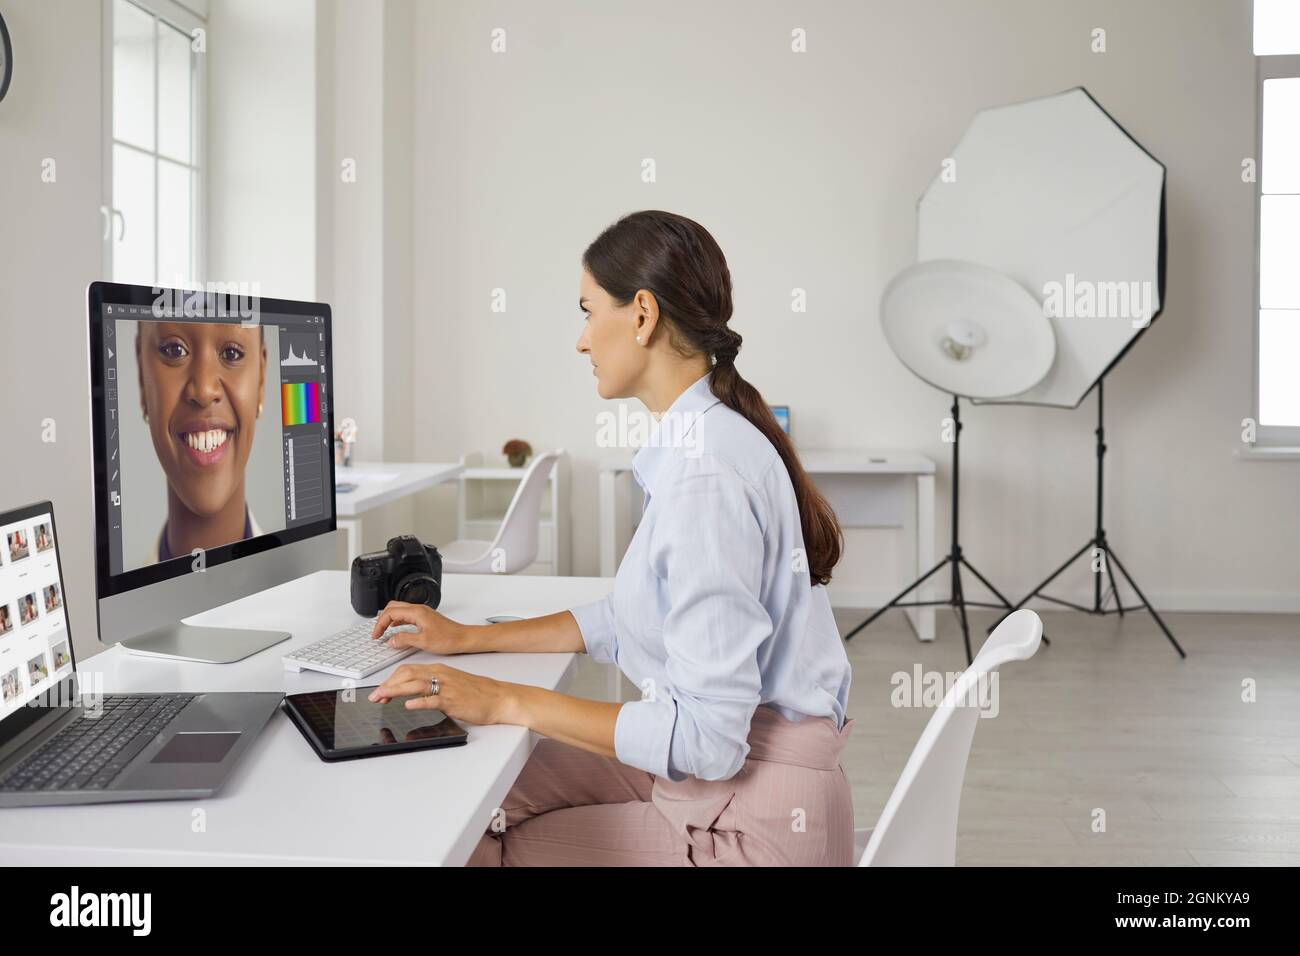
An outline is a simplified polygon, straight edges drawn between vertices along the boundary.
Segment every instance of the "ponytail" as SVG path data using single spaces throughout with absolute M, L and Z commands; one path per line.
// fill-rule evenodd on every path
M 712 393 L 724 404 L 750 421 L 774 446 L 784 463 L 794 489 L 799 512 L 809 573 L 813 585 L 830 583 L 833 568 L 839 561 L 843 545 L 842 531 L 835 515 L 829 504 L 807 475 L 788 436 L 782 429 L 758 390 L 741 376 L 732 361 L 720 361 L 714 368 L 711 378 Z

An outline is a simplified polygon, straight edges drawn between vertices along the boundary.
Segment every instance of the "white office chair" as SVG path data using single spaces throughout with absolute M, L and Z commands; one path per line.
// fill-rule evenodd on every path
M 458 539 L 439 548 L 445 573 L 495 573 L 514 574 L 536 561 L 539 545 L 539 522 L 541 503 L 550 475 L 564 450 L 560 449 L 536 456 L 525 472 L 493 541 Z
M 970 667 L 958 677 L 925 728 L 874 828 L 855 831 L 855 854 L 861 851 L 858 866 L 955 866 L 959 806 L 967 762 L 981 707 L 968 705 L 982 699 L 976 695 L 979 681 L 1008 661 L 1030 659 L 1041 644 L 1042 622 L 1035 612 L 1023 608 L 1008 616 L 985 642 Z

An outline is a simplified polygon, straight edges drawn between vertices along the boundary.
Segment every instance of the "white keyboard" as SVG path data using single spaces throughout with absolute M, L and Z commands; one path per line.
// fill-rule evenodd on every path
M 376 619 L 367 619 L 359 622 L 339 632 L 283 656 L 283 662 L 286 670 L 297 672 L 306 669 L 359 680 L 417 651 L 415 647 L 393 648 L 384 640 L 374 640 L 371 636 Z M 388 629 L 387 635 L 402 632 L 409 633 L 418 630 L 414 626 L 404 625 Z

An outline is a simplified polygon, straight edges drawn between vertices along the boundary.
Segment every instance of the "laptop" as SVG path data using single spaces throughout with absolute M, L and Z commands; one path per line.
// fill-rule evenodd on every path
M 46 501 L 0 514 L 0 808 L 6 807 L 203 798 L 215 794 L 280 705 L 281 692 L 162 694 L 104 694 L 77 672 L 67 610 L 53 505 Z

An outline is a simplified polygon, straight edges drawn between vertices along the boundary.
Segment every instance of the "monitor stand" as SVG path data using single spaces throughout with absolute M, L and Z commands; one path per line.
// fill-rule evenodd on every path
M 290 632 L 282 631 L 192 625 L 174 622 L 121 641 L 121 645 L 129 652 L 137 655 L 209 663 L 233 663 L 291 638 Z

